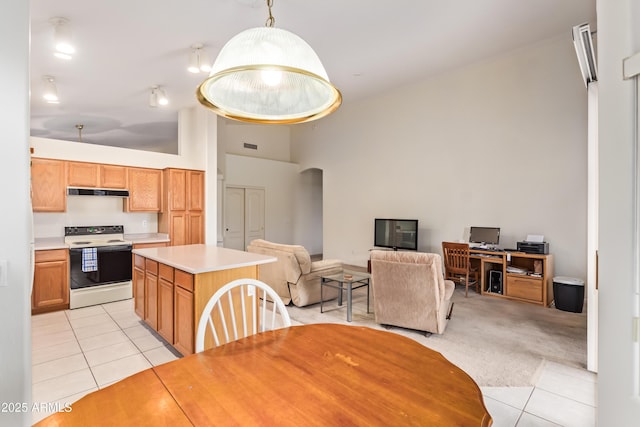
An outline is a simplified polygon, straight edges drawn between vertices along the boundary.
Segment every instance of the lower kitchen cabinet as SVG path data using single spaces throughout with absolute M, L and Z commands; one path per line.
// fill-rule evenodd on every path
M 174 336 L 173 330 L 174 328 L 174 285 L 173 280 L 174 272 L 174 268 L 163 264 L 159 264 L 158 288 L 157 301 L 157 332 L 168 342 L 173 344 Z
M 145 322 L 155 330 L 157 330 L 158 294 L 158 262 L 146 258 L 145 263 L 145 269 L 144 290 L 145 294 L 144 298 L 145 302 L 145 314 L 144 318 Z
M 36 314 L 51 311 L 61 310 L 69 308 L 69 296 L 70 292 L 69 275 L 69 252 L 65 249 L 58 249 L 54 250 L 35 251 L 34 280 L 32 294 L 32 314 Z

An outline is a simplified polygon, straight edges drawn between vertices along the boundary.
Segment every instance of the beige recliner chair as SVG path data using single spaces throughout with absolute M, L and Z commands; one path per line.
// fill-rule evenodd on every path
M 412 252 L 372 250 L 370 255 L 371 261 L 371 277 L 376 323 L 396 326 L 440 334 L 445 330 L 452 305 L 451 298 L 454 291 L 455 285 L 452 281 L 443 279 L 442 260 L 440 254 Z
M 309 253 L 303 246 L 274 243 L 261 239 L 251 241 L 247 248 L 248 252 L 270 255 L 278 258 L 278 262 L 259 265 L 259 279 L 273 288 L 287 305 L 291 300 L 295 306 L 304 306 L 320 302 L 320 284 L 321 276 L 334 274 L 342 272 L 343 268 L 342 260 L 329 260 L 311 261 Z M 337 298 L 339 290 L 327 287 L 323 291 L 324 301 Z

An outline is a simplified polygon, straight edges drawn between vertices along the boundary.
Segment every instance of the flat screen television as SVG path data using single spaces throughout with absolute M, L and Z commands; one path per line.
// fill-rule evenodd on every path
M 395 250 L 418 250 L 418 219 L 384 219 L 376 218 L 374 226 L 374 247 L 391 248 Z
M 474 243 L 492 245 L 499 245 L 500 228 L 496 227 L 479 227 L 471 226 L 470 229 L 469 242 Z

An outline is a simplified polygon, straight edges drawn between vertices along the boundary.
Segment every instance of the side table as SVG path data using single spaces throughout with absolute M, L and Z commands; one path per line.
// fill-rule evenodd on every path
M 338 299 L 338 305 L 342 306 L 343 293 L 346 289 L 347 297 L 347 321 L 352 322 L 352 294 L 353 290 L 363 287 L 367 287 L 367 313 L 369 313 L 370 286 L 370 274 L 362 272 L 345 270 L 341 273 L 325 276 L 321 276 L 321 299 L 320 303 L 321 313 L 323 313 L 323 289 L 325 286 L 334 288 L 339 290 Z

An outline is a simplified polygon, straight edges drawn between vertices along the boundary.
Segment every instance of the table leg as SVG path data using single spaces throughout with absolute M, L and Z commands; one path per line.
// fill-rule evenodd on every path
M 347 283 L 347 321 L 350 322 L 352 321 L 352 282 L 350 281 L 348 282 Z
M 367 313 L 370 313 L 369 305 L 370 297 L 370 279 L 367 279 Z
M 339 289 L 338 302 L 338 306 L 342 306 L 343 300 L 343 282 L 338 282 L 339 284 Z
M 323 289 L 325 281 L 325 279 L 323 278 L 321 278 L 321 299 L 320 303 L 321 307 L 321 313 L 323 313 Z

